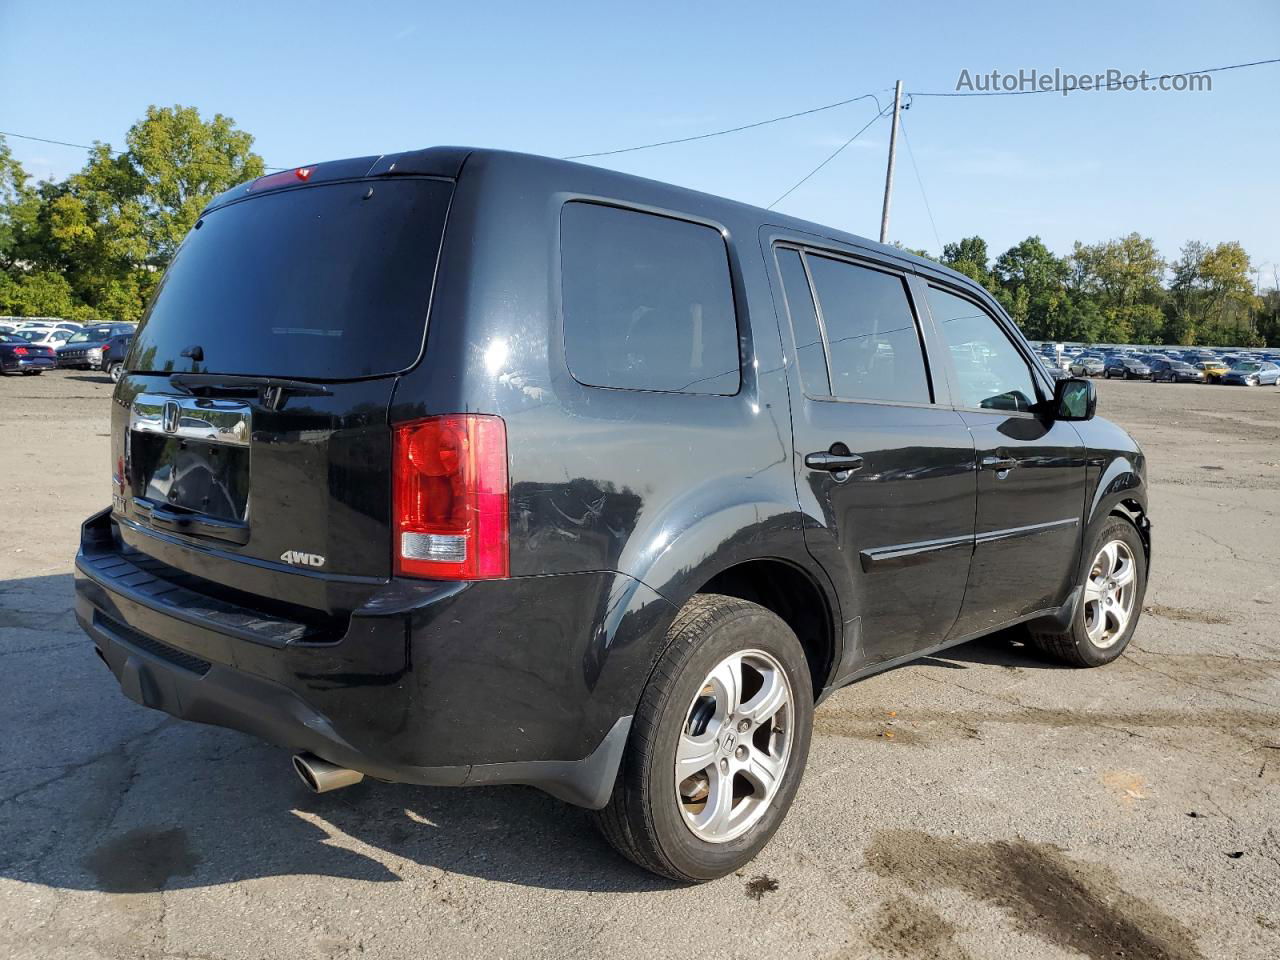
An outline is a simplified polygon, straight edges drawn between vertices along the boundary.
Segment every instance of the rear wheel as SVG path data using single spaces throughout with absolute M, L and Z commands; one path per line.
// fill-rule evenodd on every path
M 108 375 L 113 383 L 119 382 L 122 375 L 122 364 L 118 362 L 114 362 L 109 364 L 107 368 Z
M 1086 556 L 1090 559 L 1084 572 L 1082 596 L 1070 628 L 1062 633 L 1031 630 L 1031 639 L 1035 646 L 1051 658 L 1069 665 L 1087 667 L 1104 665 L 1119 657 L 1127 645 L 1140 617 L 1146 584 L 1145 553 L 1140 536 L 1132 523 L 1121 517 L 1110 517 L 1096 535 Z
M 681 882 L 703 882 L 734 872 L 758 854 L 781 823 L 795 796 L 808 754 L 813 712 L 812 685 L 803 648 L 783 620 L 761 606 L 731 596 L 697 595 L 681 610 L 668 633 L 668 643 L 644 690 L 633 723 L 628 746 L 609 804 L 596 817 L 604 837 L 623 855 L 648 870 Z

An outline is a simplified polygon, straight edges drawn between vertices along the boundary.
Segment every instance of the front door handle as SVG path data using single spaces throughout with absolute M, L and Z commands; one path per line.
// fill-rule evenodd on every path
M 997 471 L 999 473 L 1007 473 L 1007 471 L 1017 466 L 1018 462 L 1016 458 L 1005 456 L 987 456 L 982 459 L 981 464 L 984 469 L 989 469 Z
M 859 470 L 863 464 L 863 457 L 855 454 L 846 453 L 842 454 L 824 451 L 807 454 L 804 460 L 806 467 L 816 470 L 821 470 L 836 473 L 849 472 Z

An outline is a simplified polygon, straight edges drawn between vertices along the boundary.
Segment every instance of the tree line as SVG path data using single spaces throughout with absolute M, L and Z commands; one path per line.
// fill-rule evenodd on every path
M 194 107 L 152 107 L 128 130 L 121 152 L 97 142 L 89 151 L 84 168 L 62 180 L 33 183 L 0 135 L 0 314 L 61 317 L 82 322 L 140 319 L 163 270 L 209 200 L 225 189 L 264 173 L 263 159 L 252 150 L 254 138 L 220 113 L 205 121 Z M 1150 239 L 1137 234 L 1092 244 L 1076 243 L 1069 255 L 1058 257 L 1033 235 L 992 259 L 985 240 L 976 236 L 945 245 L 939 255 L 913 250 L 969 276 L 992 292 L 1032 340 L 1260 346 L 1280 344 L 1280 295 L 1275 288 L 1258 295 L 1248 254 L 1238 242 L 1187 242 L 1174 260 L 1164 259 Z
M 1261 295 L 1249 256 L 1240 243 L 1229 241 L 1211 245 L 1195 239 L 1184 244 L 1175 259 L 1165 260 L 1151 239 L 1135 232 L 1123 237 L 1091 244 L 1076 242 L 1070 254 L 1059 258 L 1036 236 L 1028 237 L 991 260 L 985 240 L 976 236 L 945 245 L 940 256 L 921 250 L 910 251 L 946 265 L 980 283 L 997 298 L 1030 339 L 1085 342 L 1237 346 L 1280 346 L 1280 294 L 1274 286 Z

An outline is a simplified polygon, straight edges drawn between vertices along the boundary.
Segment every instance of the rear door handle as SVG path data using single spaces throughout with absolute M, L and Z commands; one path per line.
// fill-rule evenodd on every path
M 987 456 L 982 459 L 981 464 L 984 469 L 996 470 L 998 472 L 1005 472 L 1017 466 L 1018 462 L 1016 458 L 1005 456 Z
M 857 471 L 863 466 L 863 457 L 855 454 L 840 454 L 824 451 L 807 454 L 804 460 L 806 467 L 816 470 L 821 470 L 835 473 Z

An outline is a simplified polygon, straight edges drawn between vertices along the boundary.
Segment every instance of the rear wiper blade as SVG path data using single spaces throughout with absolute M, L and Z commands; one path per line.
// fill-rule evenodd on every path
M 271 377 L 193 373 L 175 373 L 170 376 L 170 384 L 176 388 L 193 395 L 202 390 L 251 390 L 259 393 L 263 403 L 270 408 L 278 409 L 286 394 L 301 396 L 332 396 L 332 391 L 322 385 L 303 381 Z

